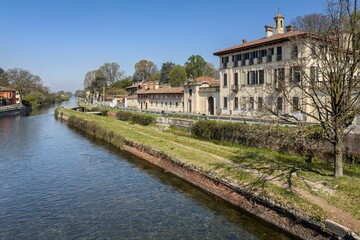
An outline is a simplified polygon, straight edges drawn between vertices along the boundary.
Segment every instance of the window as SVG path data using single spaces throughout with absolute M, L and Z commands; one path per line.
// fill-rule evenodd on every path
M 293 111 L 299 111 L 299 98 L 297 97 L 293 97 L 292 105 L 293 109 Z
M 176 102 L 175 105 L 176 108 L 178 108 L 178 102 Z
M 283 101 L 282 97 L 278 97 L 277 99 L 277 103 L 276 108 L 278 112 L 282 112 L 283 107 L 282 104 L 283 106 Z
M 246 97 L 242 97 L 240 104 L 241 105 L 241 109 L 242 111 L 246 111 L 247 105 L 246 107 L 247 102 L 247 98 Z
M 165 102 L 165 106 L 169 105 L 167 104 L 169 103 Z
M 236 73 L 238 72 L 234 73 L 234 85 L 237 86 L 238 86 L 238 73 Z
M 224 78 L 223 87 L 227 87 L 227 74 L 224 74 L 223 76 Z
M 257 84 L 256 73 L 256 71 L 248 71 L 248 85 L 250 85 Z
M 259 70 L 258 73 L 259 80 L 259 84 L 264 84 L 264 70 Z
M 250 97 L 249 104 L 249 110 L 254 110 L 254 97 Z
M 239 107 L 239 100 L 238 102 L 239 98 L 237 97 L 235 97 L 234 100 L 234 109 L 238 109 Z
M 274 83 L 276 88 L 281 89 L 284 87 L 285 73 L 285 69 L 283 68 L 277 68 L 279 69 L 275 69 L 274 78 Z
M 291 67 L 290 70 L 290 80 L 293 82 L 300 82 L 301 80 L 301 70 L 300 66 L 293 66 L 295 67 Z
M 238 66 L 238 62 L 241 61 L 241 54 L 236 54 L 238 55 L 234 55 L 233 54 L 232 59 L 234 63 L 234 67 L 237 67 Z
M 272 61 L 272 57 L 274 54 L 274 48 L 269 48 L 267 51 L 267 61 L 271 62 Z
M 149 103 L 152 105 L 150 106 L 153 106 L 153 102 Z
M 277 61 L 281 61 L 282 59 L 282 47 L 280 46 L 278 47 L 277 48 L 277 54 L 276 59 Z
M 161 102 L 161 107 L 163 107 L 163 102 Z
M 224 101 L 223 106 L 224 109 L 227 109 L 227 97 L 224 97 Z
M 247 81 L 248 85 L 260 84 L 264 84 L 264 70 L 260 70 L 256 71 L 248 71 L 247 76 Z
M 158 107 L 158 102 L 156 100 L 155 106 Z
M 172 102 L 169 103 L 170 107 L 171 109 L 172 107 Z
M 258 110 L 262 110 L 263 108 L 263 98 L 262 97 L 258 97 Z
M 192 96 L 192 89 L 191 88 L 187 91 L 189 92 L 189 96 Z
M 312 82 L 316 82 L 319 81 L 318 71 L 318 67 L 316 66 L 311 66 L 310 69 L 310 78 Z
M 298 46 L 294 45 L 292 47 L 291 54 L 291 58 L 294 59 L 298 58 Z
M 222 62 L 223 68 L 227 68 L 227 64 L 229 61 L 229 57 L 228 56 L 226 57 L 222 57 Z

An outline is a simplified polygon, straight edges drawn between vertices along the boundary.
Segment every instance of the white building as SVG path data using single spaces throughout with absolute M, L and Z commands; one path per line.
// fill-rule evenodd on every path
M 184 87 L 173 87 L 165 86 L 160 88 L 150 89 L 141 89 L 137 91 L 137 95 L 138 105 L 139 109 L 144 110 L 160 111 L 171 112 L 184 112 Z
M 220 104 L 221 114 L 226 115 L 255 117 L 266 113 L 263 108 L 271 106 L 272 110 L 286 114 L 291 114 L 296 115 L 300 106 L 305 105 L 299 91 L 295 91 L 290 100 L 291 104 L 287 104 L 281 92 L 284 82 L 295 81 L 300 81 L 301 77 L 300 69 L 297 65 L 297 59 L 308 50 L 304 46 L 298 45 L 294 45 L 293 39 L 307 37 L 307 33 L 302 31 L 294 31 L 292 25 L 284 27 L 284 18 L 279 12 L 275 17 L 275 27 L 265 26 L 265 37 L 255 41 L 247 42 L 245 38 L 241 44 L 221 50 L 214 53 L 215 56 L 219 56 L 220 62 Z M 317 71 L 317 67 L 312 68 L 313 60 L 307 63 L 312 74 Z
M 193 80 L 189 80 L 184 86 L 184 112 L 189 113 L 209 115 L 220 115 L 220 98 L 219 91 L 220 81 L 210 77 L 200 77 Z

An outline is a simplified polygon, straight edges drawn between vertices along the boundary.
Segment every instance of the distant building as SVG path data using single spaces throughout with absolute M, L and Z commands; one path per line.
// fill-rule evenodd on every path
M 173 112 L 183 112 L 184 108 L 184 87 L 175 87 L 163 86 L 165 87 L 158 88 L 156 87 L 152 89 L 151 88 L 143 89 L 137 91 L 137 98 L 139 106 L 138 106 L 140 110 L 145 110 Z
M 0 107 L 3 106 L 5 106 L 15 104 L 20 102 L 20 98 L 19 95 L 15 89 L 8 87 L 0 86 Z M 18 96 L 19 98 L 17 98 Z
M 189 113 L 209 115 L 220 115 L 220 100 L 219 93 L 220 81 L 210 77 L 200 77 L 193 80 L 189 80 L 184 86 L 184 112 Z

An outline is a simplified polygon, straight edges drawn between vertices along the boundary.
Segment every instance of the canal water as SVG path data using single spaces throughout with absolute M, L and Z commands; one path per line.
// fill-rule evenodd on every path
M 54 107 L 36 111 L 26 117 L 10 117 L 0 119 L 0 239 L 287 239 L 291 238 L 278 230 L 210 195 L 176 177 L 133 156 L 125 154 L 108 144 L 85 135 L 54 118 Z M 76 105 L 76 100 L 64 103 L 65 107 Z

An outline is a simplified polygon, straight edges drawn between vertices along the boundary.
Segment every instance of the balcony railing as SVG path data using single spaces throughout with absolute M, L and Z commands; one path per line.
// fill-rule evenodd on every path
M 272 62 L 272 55 L 267 55 L 267 62 Z
M 276 56 L 276 60 L 279 61 L 283 60 L 282 59 L 282 54 L 277 54 Z

